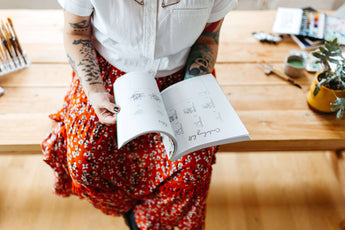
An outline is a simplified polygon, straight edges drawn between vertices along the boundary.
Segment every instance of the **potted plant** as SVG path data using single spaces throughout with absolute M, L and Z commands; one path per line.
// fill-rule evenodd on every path
M 307 97 L 308 104 L 314 109 L 318 111 L 325 112 L 337 112 L 336 115 L 337 119 L 342 119 L 345 111 L 345 59 L 342 55 L 342 52 L 336 38 L 328 42 L 326 40 L 325 45 L 320 47 L 311 54 L 318 59 L 316 63 L 320 63 L 322 67 L 322 71 L 317 74 L 308 94 Z

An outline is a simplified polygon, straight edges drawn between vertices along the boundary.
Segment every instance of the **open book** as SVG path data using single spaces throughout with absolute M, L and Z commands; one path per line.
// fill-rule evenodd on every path
M 329 41 L 334 38 L 338 38 L 338 42 L 343 45 L 345 45 L 345 20 L 341 18 L 329 15 L 316 11 L 297 8 L 278 8 L 277 11 L 272 30 L 275 33 L 285 34 L 289 34 L 308 37 L 316 39 L 320 39 Z
M 229 143 L 250 140 L 248 132 L 229 102 L 213 75 L 209 74 L 185 80 L 177 83 L 160 92 L 153 76 L 147 73 L 137 72 L 131 72 L 117 79 L 114 84 L 114 93 L 116 104 L 121 105 L 121 110 L 117 115 L 117 132 L 118 148 L 120 148 L 130 141 L 139 136 L 148 133 L 161 133 L 163 144 L 170 160 L 174 161 L 191 152 L 207 147 Z

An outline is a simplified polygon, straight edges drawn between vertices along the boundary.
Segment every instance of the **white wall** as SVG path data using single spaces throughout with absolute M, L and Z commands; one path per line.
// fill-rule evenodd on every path
M 11 9 L 15 8 L 26 9 L 56 9 L 61 8 L 56 0 L 0 0 L 0 8 L 3 9 Z

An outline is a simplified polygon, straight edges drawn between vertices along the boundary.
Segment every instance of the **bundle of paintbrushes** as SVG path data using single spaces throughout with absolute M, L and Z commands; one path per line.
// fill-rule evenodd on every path
M 12 21 L 9 17 L 7 20 L 1 20 L 0 25 L 0 75 L 6 74 L 29 66 L 30 63 L 26 55 L 19 42 L 18 37 L 14 29 Z

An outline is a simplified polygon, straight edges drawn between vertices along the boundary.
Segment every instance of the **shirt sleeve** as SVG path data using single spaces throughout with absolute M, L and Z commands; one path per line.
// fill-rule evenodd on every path
M 92 4 L 90 0 L 57 0 L 58 2 L 62 7 L 63 8 L 71 13 L 72 13 L 79 16 L 90 16 L 92 13 L 94 9 Z
M 214 3 L 209 19 L 208 18 L 208 23 L 210 23 L 218 21 L 226 16 L 227 13 L 237 6 L 238 2 L 237 0 L 215 0 Z

